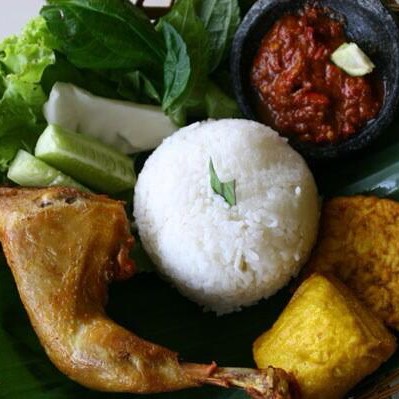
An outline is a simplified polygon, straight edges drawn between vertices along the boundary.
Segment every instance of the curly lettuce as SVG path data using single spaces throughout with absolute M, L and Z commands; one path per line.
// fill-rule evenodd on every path
M 43 18 L 37 17 L 27 24 L 20 35 L 8 37 L 0 43 L 0 173 L 5 171 L 18 150 L 23 147 L 28 150 L 32 149 L 40 132 L 45 124 L 42 108 L 47 98 L 41 87 L 40 83 L 43 73 L 47 66 L 55 62 L 55 55 L 53 50 L 56 46 L 56 41 L 49 31 Z

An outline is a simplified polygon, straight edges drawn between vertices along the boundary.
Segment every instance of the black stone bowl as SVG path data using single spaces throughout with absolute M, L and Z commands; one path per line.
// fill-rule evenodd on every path
M 355 42 L 368 54 L 375 64 L 377 72 L 384 84 L 384 99 L 382 107 L 377 117 L 369 122 L 357 133 L 345 140 L 334 144 L 320 144 L 304 142 L 293 136 L 289 137 L 290 144 L 295 148 L 306 158 L 312 160 L 325 160 L 347 156 L 369 145 L 391 122 L 397 108 L 399 96 L 399 31 L 395 16 L 378 0 L 321 0 L 311 3 L 331 9 L 333 15 L 343 21 L 348 40 Z M 231 66 L 233 85 L 237 101 L 244 115 L 250 119 L 257 119 L 255 105 L 257 94 L 251 86 L 250 79 L 251 66 L 261 41 L 264 36 L 278 19 L 286 13 L 298 11 L 310 0 L 258 0 L 248 12 L 235 35 L 231 55 Z

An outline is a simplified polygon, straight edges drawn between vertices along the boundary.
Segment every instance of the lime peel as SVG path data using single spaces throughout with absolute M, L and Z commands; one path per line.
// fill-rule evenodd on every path
M 331 55 L 331 61 L 336 65 L 347 73 L 352 76 L 363 76 L 372 72 L 375 67 L 374 63 L 370 59 L 359 47 L 356 43 L 350 42 L 352 43 L 344 43 L 335 50 Z

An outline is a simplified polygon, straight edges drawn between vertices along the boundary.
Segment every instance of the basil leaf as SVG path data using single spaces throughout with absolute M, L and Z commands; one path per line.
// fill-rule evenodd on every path
M 165 54 L 165 50 L 161 35 L 155 31 L 154 26 L 141 10 L 136 7 L 127 0 L 49 0 L 49 5 L 43 7 L 40 14 L 45 18 L 50 31 L 55 35 L 60 44 L 60 49 L 75 66 L 82 68 L 101 69 L 119 69 L 142 70 L 158 78 L 162 77 L 162 70 Z
M 234 180 L 227 182 L 221 182 L 215 171 L 212 159 L 210 159 L 209 166 L 210 176 L 210 180 L 211 186 L 215 193 L 223 197 L 226 202 L 231 206 L 236 205 L 236 196 L 235 189 L 236 181 Z
M 208 85 L 205 97 L 205 104 L 207 115 L 210 118 L 218 119 L 227 118 L 236 118 L 242 116 L 238 106 L 235 100 L 229 96 L 223 91 L 214 83 L 210 81 Z
M 56 60 L 54 64 L 48 66 L 44 72 L 41 81 L 41 86 L 48 97 L 55 82 L 60 82 L 71 83 L 88 91 L 95 95 L 115 99 L 121 99 L 121 98 L 116 89 L 116 84 L 110 80 L 104 72 L 100 73 L 100 71 L 92 71 L 85 69 L 78 69 L 72 64 L 60 53 L 56 53 Z
M 122 98 L 141 103 L 150 103 L 161 104 L 161 99 L 159 89 L 143 72 L 139 71 L 134 71 L 123 74 L 119 77 L 118 92 Z
M 98 96 L 113 99 L 120 99 L 143 103 L 152 103 L 161 104 L 160 95 L 158 89 L 153 85 L 153 81 L 148 79 L 142 71 L 108 70 L 99 70 L 79 69 L 72 64 L 61 53 L 56 53 L 56 62 L 46 68 L 41 80 L 41 85 L 47 96 L 56 82 L 60 82 L 71 83 L 90 92 L 91 93 Z
M 205 91 L 209 72 L 208 66 L 209 62 L 209 35 L 202 22 L 196 13 L 195 4 L 193 0 L 178 0 L 169 13 L 162 17 L 157 28 L 162 28 L 162 24 L 166 22 L 173 26 L 182 38 L 187 48 L 187 52 L 190 59 L 190 63 L 191 67 L 190 76 L 185 89 L 182 93 L 173 103 L 168 110 L 168 114 L 180 115 L 184 114 L 186 110 L 190 110 L 191 114 L 195 114 L 198 107 L 202 113 L 203 108 Z M 169 89 L 165 88 L 166 92 Z
M 165 91 L 162 104 L 164 110 L 168 110 L 173 104 L 184 92 L 189 82 L 191 71 L 190 59 L 188 54 L 186 45 L 181 36 L 172 25 L 165 21 L 163 21 L 161 27 L 165 40 L 167 51 L 164 67 L 164 81 Z
M 209 34 L 210 40 L 209 44 L 210 50 L 210 71 L 216 70 L 223 58 L 227 56 L 236 30 L 240 23 L 240 9 L 238 4 L 238 0 L 200 0 L 199 16 L 203 22 Z
M 187 111 L 183 105 L 182 105 L 175 107 L 168 110 L 167 114 L 170 119 L 178 126 L 184 126 L 187 122 Z

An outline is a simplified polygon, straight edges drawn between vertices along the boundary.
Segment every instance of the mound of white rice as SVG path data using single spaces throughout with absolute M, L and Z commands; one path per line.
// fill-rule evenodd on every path
M 290 147 L 276 132 L 258 123 L 244 120 L 221 120 L 193 124 L 180 130 L 165 140 L 147 160 L 136 185 L 134 203 L 134 215 L 144 247 L 163 275 L 170 279 L 180 292 L 206 308 L 220 314 L 230 312 L 252 304 L 273 294 L 282 287 L 295 275 L 306 260 L 315 241 L 319 214 L 317 190 L 312 175 L 301 156 Z M 237 204 L 233 207 L 211 189 L 209 168 L 210 158 L 221 181 L 225 182 L 235 179 Z

